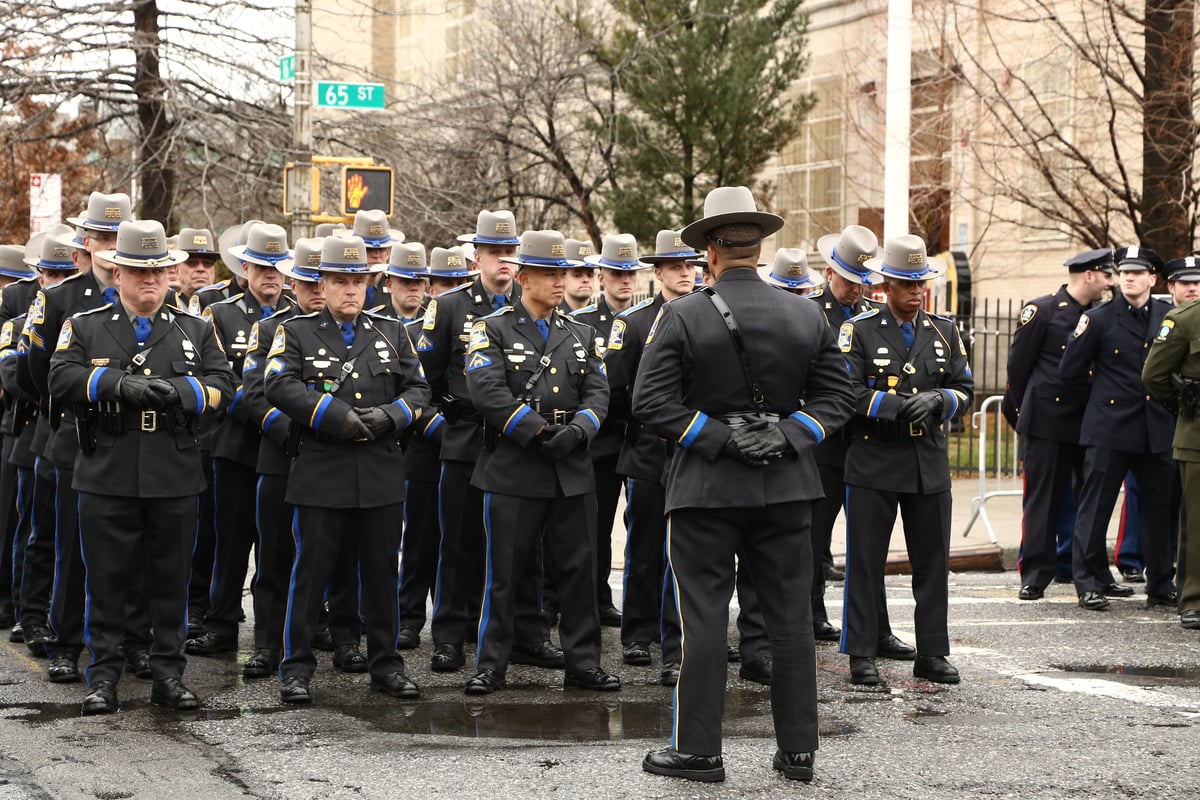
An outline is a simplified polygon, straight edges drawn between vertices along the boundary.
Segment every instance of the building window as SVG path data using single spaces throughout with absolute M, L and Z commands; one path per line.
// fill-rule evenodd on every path
M 816 99 L 816 104 L 805 120 L 799 136 L 783 148 L 775 188 L 775 207 L 787 223 L 778 236 L 779 246 L 813 248 L 817 238 L 825 234 L 840 231 L 843 226 L 843 212 L 845 133 L 842 78 L 838 77 L 824 77 L 803 82 L 798 89 L 802 93 L 812 93 Z
M 1073 193 L 1074 179 L 1074 166 L 1067 147 L 1071 137 L 1073 74 L 1072 65 L 1066 56 L 1053 55 L 1027 64 L 1023 70 L 1026 95 L 1021 104 L 1024 133 L 1030 143 L 1029 154 L 1023 157 L 1020 194 L 1027 200 L 1021 203 L 1020 218 L 1023 239 L 1027 241 L 1065 238 L 1066 232 L 1056 220 L 1054 210 L 1068 202 Z

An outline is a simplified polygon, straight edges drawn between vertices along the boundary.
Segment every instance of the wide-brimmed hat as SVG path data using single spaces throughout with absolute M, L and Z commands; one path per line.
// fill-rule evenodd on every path
M 261 266 L 278 268 L 279 264 L 291 260 L 293 255 L 288 246 L 286 229 L 278 225 L 261 223 L 251 227 L 244 243 L 229 247 L 230 253 L 236 260 Z
M 0 276 L 4 276 L 19 279 L 24 279 L 35 276 L 35 272 L 25 263 L 25 248 L 19 245 L 0 245 Z M 70 248 L 64 243 L 59 243 L 55 246 L 65 248 L 67 261 L 70 261 Z
M 422 279 L 429 276 L 426 248 L 421 242 L 408 242 L 393 245 L 386 271 L 388 275 L 406 279 Z
M 67 223 L 89 230 L 108 232 L 116 231 L 122 221 L 133 221 L 132 204 L 129 195 L 124 193 L 106 194 L 92 191 L 85 211 L 77 217 L 67 217 Z
M 1176 281 L 1180 280 L 1191 281 L 1200 280 L 1200 260 L 1195 256 L 1187 256 L 1187 257 L 1172 259 L 1166 262 L 1165 270 L 1167 281 Z
M 670 261 L 694 259 L 703 254 L 685 244 L 678 230 L 659 230 L 656 236 L 655 247 L 655 252 L 650 255 L 642 256 L 640 260 L 649 265 L 655 265 Z
M 432 278 L 457 278 L 472 277 L 478 274 L 480 270 L 473 270 L 469 269 L 470 261 L 464 253 L 463 248 L 457 247 L 448 248 L 434 247 L 429 256 L 429 268 L 428 275 Z
M 475 234 L 464 234 L 457 237 L 457 241 L 470 243 L 478 245 L 495 244 L 504 245 L 516 245 L 520 243 L 516 230 L 515 216 L 512 211 L 504 210 L 495 211 L 481 210 L 478 216 Z
M 1133 271 L 1148 271 L 1152 273 L 1162 274 L 1164 270 L 1164 262 L 1157 252 L 1150 248 L 1137 245 L 1130 245 L 1125 247 L 1117 248 L 1114 253 L 1114 259 L 1118 272 Z
M 742 223 L 757 225 L 761 230 L 761 237 L 753 241 L 729 243 L 733 245 L 755 245 L 764 237 L 777 231 L 785 225 L 783 218 L 775 214 L 759 211 L 752 193 L 747 186 L 714 188 L 704 199 L 704 217 L 688 225 L 680 232 L 680 237 L 684 243 L 698 250 L 706 250 L 708 241 L 708 234 L 714 229 L 722 226 Z
M 234 246 L 246 244 L 249 231 L 256 225 L 264 224 L 262 220 L 252 219 L 246 221 L 239 225 L 232 226 L 221 233 L 218 240 L 218 246 L 222 261 L 232 274 L 239 277 L 246 277 L 241 267 L 239 259 L 232 254 L 231 250 Z
M 592 266 L 625 271 L 633 271 L 647 268 L 647 264 L 639 260 L 636 237 L 631 234 L 609 234 L 602 237 L 602 245 L 600 254 L 585 257 L 583 261 Z
M 341 237 L 331 236 L 325 238 L 322 244 L 321 255 L 318 271 L 324 273 L 377 274 L 388 269 L 386 264 L 369 264 L 367 260 L 366 245 L 362 238 L 357 236 Z
M 381 210 L 358 210 L 355 215 L 351 235 L 362 238 L 366 246 L 372 248 L 390 247 L 404 241 L 405 236 L 401 231 L 390 228 L 386 213 Z
M 51 227 L 45 231 L 31 237 L 27 242 L 24 248 L 23 259 L 24 264 L 31 267 L 37 267 L 41 254 L 41 244 L 45 237 L 53 237 L 61 243 L 71 249 L 86 252 L 86 247 L 80 242 L 75 241 L 73 232 L 75 229 L 70 226 L 61 223 Z M 73 263 L 72 267 L 64 267 L 61 269 L 71 269 L 76 268 Z
M 565 250 L 567 258 L 574 260 L 586 260 L 590 257 L 595 255 L 594 247 L 591 241 L 568 238 L 565 241 Z
M 297 280 L 313 283 L 320 281 L 320 272 L 321 254 L 324 237 L 298 238 L 293 251 L 293 258 L 289 261 L 281 262 L 277 268 L 282 274 L 291 280 Z
M 806 252 L 799 248 L 782 248 L 776 251 L 773 263 L 770 271 L 765 278 L 766 282 L 787 289 L 815 288 L 820 284 L 815 278 L 815 273 L 808 269 Z
M 868 228 L 858 225 L 850 225 L 838 234 L 827 234 L 818 239 L 817 248 L 826 264 L 837 274 L 850 282 L 867 285 L 874 285 L 882 282 L 882 277 L 865 268 L 865 262 L 879 254 L 879 244 L 876 235 Z
M 946 269 L 945 263 L 939 259 L 928 258 L 925 242 L 918 236 L 907 234 L 890 239 L 886 242 L 881 256 L 869 259 L 862 263 L 864 267 L 885 277 L 907 280 L 927 280 L 944 273 Z
M 212 232 L 207 229 L 184 228 L 179 231 L 177 237 L 178 241 L 177 248 L 193 255 L 211 255 L 215 257 L 219 255 L 216 240 Z
M 315 226 L 314 231 L 314 238 L 324 238 L 328 236 L 334 235 L 339 232 L 347 230 L 345 224 L 340 223 L 320 223 Z
M 118 266 L 128 268 L 146 268 L 150 269 L 174 266 L 186 260 L 188 256 L 186 252 L 177 250 L 172 251 L 167 248 L 167 237 L 161 223 L 155 220 L 123 221 L 118 228 L 116 246 L 114 250 L 100 251 L 97 256 Z
M 516 257 L 500 257 L 501 261 L 515 264 L 521 267 L 554 268 L 568 268 L 586 266 L 585 261 L 566 258 L 565 239 L 560 232 L 552 230 L 524 231 L 520 237 Z

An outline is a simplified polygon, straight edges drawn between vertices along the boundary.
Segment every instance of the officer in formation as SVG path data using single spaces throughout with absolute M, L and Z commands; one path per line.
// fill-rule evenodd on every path
M 83 702 L 83 714 L 111 713 L 117 711 L 117 684 L 126 660 L 122 645 L 127 635 L 128 606 L 146 609 L 153 633 L 148 662 L 153 680 L 150 701 L 179 711 L 198 708 L 199 698 L 182 683 L 187 606 L 185 593 L 197 520 L 196 496 L 205 486 L 195 418 L 207 410 L 221 410 L 233 394 L 233 378 L 213 328 L 200 319 L 167 308 L 168 271 L 187 254 L 168 251 L 162 225 L 153 221 L 121 221 L 111 249 L 93 251 L 94 264 L 106 263 L 117 293 L 113 300 L 61 321 L 47 381 L 51 397 L 74 410 L 79 442 L 70 488 L 77 493 L 82 562 L 86 563 L 86 638 L 92 657 L 87 673 L 89 692 Z M 58 303 L 45 300 L 45 322 Z M 39 329 L 34 322 L 28 333 L 35 342 Z M 56 653 L 64 653 L 61 637 L 55 645 Z M 30 313 L 40 312 L 36 299 Z
M 1175 295 L 1178 306 L 1165 315 L 1143 366 L 1142 380 L 1155 399 L 1177 412 L 1173 443 L 1173 449 L 1182 485 L 1183 510 L 1177 560 L 1178 606 L 1181 627 L 1200 631 L 1200 416 L 1200 351 L 1194 345 L 1200 338 L 1200 303 L 1195 302 L 1200 292 L 1200 264 L 1195 256 L 1168 261 L 1166 268 L 1171 288 L 1182 287 L 1179 291 L 1196 290 L 1192 297 Z
M 811 781 L 818 740 L 815 654 L 808 597 L 811 583 L 810 502 L 819 495 L 818 478 L 810 449 L 850 416 L 854 394 L 832 332 L 813 303 L 767 286 L 755 273 L 762 239 L 782 227 L 782 218 L 758 211 L 751 193 L 746 187 L 720 187 L 705 197 L 704 217 L 681 231 L 684 244 L 706 251 L 715 285 L 663 305 L 649 332 L 634 389 L 633 414 L 646 425 L 675 444 L 666 476 L 667 546 L 675 581 L 686 652 L 677 681 L 671 747 L 648 753 L 642 764 L 645 771 L 701 781 L 722 781 L 721 724 L 726 677 L 726 631 L 738 549 L 754 577 L 770 640 L 773 669 L 771 697 L 778 747 L 771 766 L 789 779 Z
M 882 255 L 864 261 L 862 267 L 882 276 L 887 303 L 844 321 L 837 337 L 858 397 L 846 457 L 847 558 L 842 649 L 849 657 L 852 683 L 878 685 L 878 601 L 889 544 L 898 508 L 902 515 L 905 541 L 913 572 L 917 651 L 912 675 L 939 683 L 959 683 L 959 672 L 948 662 L 948 569 L 951 505 L 951 489 L 947 439 L 942 424 L 963 415 L 972 403 L 974 387 L 965 349 L 953 321 L 924 311 L 927 281 L 944 271 L 944 263 L 927 257 L 925 243 L 918 237 L 906 234 L 886 242 Z
M 1088 395 L 1089 380 L 1067 380 L 1059 376 L 1059 365 L 1071 334 L 1084 311 L 1093 308 L 1111 287 L 1113 265 L 1111 248 L 1085 251 L 1067 260 L 1068 280 L 1057 292 L 1039 297 L 1023 306 L 1008 354 L 1008 381 L 1002 406 L 1005 416 L 1021 436 L 1024 461 L 1021 556 L 1018 564 L 1022 585 L 1018 595 L 1021 600 L 1039 600 L 1058 572 L 1057 533 L 1065 499 L 1082 486 L 1083 450 L 1079 443 L 1081 422 Z

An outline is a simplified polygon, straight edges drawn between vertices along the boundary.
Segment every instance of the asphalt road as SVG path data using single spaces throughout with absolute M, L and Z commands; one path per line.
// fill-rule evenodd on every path
M 670 724 L 670 692 L 654 684 L 659 668 L 622 666 L 616 631 L 605 629 L 605 666 L 625 679 L 624 691 L 611 695 L 561 691 L 561 673 L 525 667 L 510 668 L 510 688 L 480 700 L 465 698 L 460 688 L 468 672 L 437 676 L 428 671 L 429 639 L 408 658 L 410 673 L 425 690 L 419 702 L 402 702 L 368 691 L 366 676 L 341 675 L 322 657 L 311 708 L 281 707 L 276 680 L 243 682 L 234 657 L 190 660 L 186 679 L 206 703 L 202 712 L 179 715 L 148 705 L 149 683 L 126 676 L 119 686 L 123 709 L 111 718 L 80 718 L 81 685 L 53 685 L 44 680 L 44 662 L 31 658 L 22 645 L 0 642 L 0 798 L 290 798 L 659 798 L 733 796 L 895 798 L 1193 798 L 1200 793 L 1200 633 L 1180 629 L 1175 614 L 1143 608 L 1143 597 L 1114 601 L 1108 613 L 1077 609 L 1072 587 L 1052 585 L 1044 602 L 1017 601 L 1018 577 L 1011 573 L 952 575 L 951 658 L 963 674 L 963 684 L 948 688 L 913 679 L 908 663 L 880 662 L 886 685 L 874 690 L 849 685 L 847 661 L 832 644 L 817 646 L 822 740 L 814 784 L 785 783 L 768 765 L 773 750 L 768 689 L 739 680 L 732 664 L 726 703 L 725 784 L 701 785 L 642 773 L 639 763 L 646 749 L 665 746 Z M 912 603 L 907 576 L 888 577 L 889 606 L 896 632 L 911 642 Z M 831 615 L 840 614 L 840 593 L 828 592 Z

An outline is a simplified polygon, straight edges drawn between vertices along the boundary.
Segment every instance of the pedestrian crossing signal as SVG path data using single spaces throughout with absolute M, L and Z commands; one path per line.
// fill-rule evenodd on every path
M 393 169 L 385 166 L 355 167 L 345 166 L 342 171 L 342 196 L 341 211 L 344 216 L 351 217 L 360 210 L 380 210 L 390 217 L 393 213 Z

